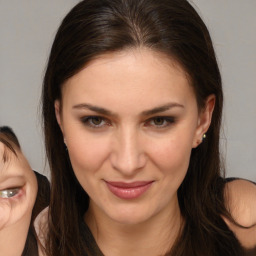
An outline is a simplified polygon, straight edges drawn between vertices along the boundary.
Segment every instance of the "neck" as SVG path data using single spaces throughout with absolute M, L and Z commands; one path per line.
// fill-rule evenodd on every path
M 182 220 L 177 197 L 167 208 L 142 223 L 134 224 L 126 224 L 118 223 L 113 220 L 108 218 L 102 214 L 97 213 L 90 209 L 90 207 L 85 216 L 85 221 L 90 229 L 99 247 L 105 256 L 118 256 L 120 255 L 125 256 L 146 255 L 148 256 L 163 255 L 171 249 L 181 230 Z

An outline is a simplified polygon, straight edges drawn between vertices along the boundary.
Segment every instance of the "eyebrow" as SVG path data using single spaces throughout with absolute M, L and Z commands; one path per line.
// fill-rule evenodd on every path
M 147 116 L 159 113 L 164 112 L 172 108 L 184 108 L 184 105 L 177 103 L 168 103 L 161 106 L 158 106 L 152 109 L 146 110 L 142 112 L 141 111 L 141 116 Z M 73 105 L 73 109 L 88 109 L 92 111 L 96 112 L 103 115 L 112 116 L 117 116 L 117 114 L 116 114 L 111 111 L 101 107 L 89 104 L 83 103 L 82 104 L 78 104 L 74 106 Z

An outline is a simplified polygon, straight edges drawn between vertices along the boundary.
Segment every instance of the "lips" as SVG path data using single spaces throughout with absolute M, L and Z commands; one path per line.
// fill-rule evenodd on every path
M 147 191 L 151 186 L 153 182 L 154 181 L 138 181 L 130 183 L 122 182 L 116 182 L 106 181 L 107 186 L 110 191 L 116 196 L 122 199 L 134 199 L 139 197 Z

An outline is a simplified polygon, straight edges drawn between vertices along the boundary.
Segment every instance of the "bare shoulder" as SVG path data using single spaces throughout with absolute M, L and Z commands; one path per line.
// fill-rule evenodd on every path
M 48 213 L 49 209 L 47 206 L 36 218 L 34 222 L 34 225 L 38 240 L 38 244 L 39 256 L 45 256 L 44 247 L 45 249 L 45 243 L 48 231 Z
M 227 183 L 225 189 L 226 206 L 235 220 L 241 225 L 247 227 L 251 227 L 256 224 L 256 185 L 249 181 L 240 179 L 239 180 L 235 180 Z
M 252 248 L 256 246 L 256 185 L 250 181 L 239 179 L 240 180 L 235 180 L 227 183 L 225 189 L 225 196 L 226 206 L 229 211 L 236 222 L 240 225 L 244 227 L 244 228 L 238 226 L 226 219 L 225 220 L 229 227 L 236 235 L 238 239 L 244 247 L 248 248 Z

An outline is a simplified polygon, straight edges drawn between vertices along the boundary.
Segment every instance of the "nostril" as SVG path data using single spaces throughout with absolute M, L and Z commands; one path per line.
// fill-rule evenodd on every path
M 118 154 L 113 154 L 111 158 L 111 163 L 114 169 L 124 174 L 129 174 L 127 175 L 133 174 L 140 170 L 145 166 L 146 162 L 146 157 L 142 154 L 138 154 L 128 155 L 130 156 L 123 154 L 124 155 Z
M 138 171 L 145 166 L 146 158 L 144 152 L 143 144 L 141 143 L 139 135 L 136 129 L 132 129 L 129 125 L 123 128 L 125 129 L 120 129 L 115 138 L 111 146 L 111 157 L 110 157 L 113 168 L 120 172 L 127 175 L 131 175 Z

